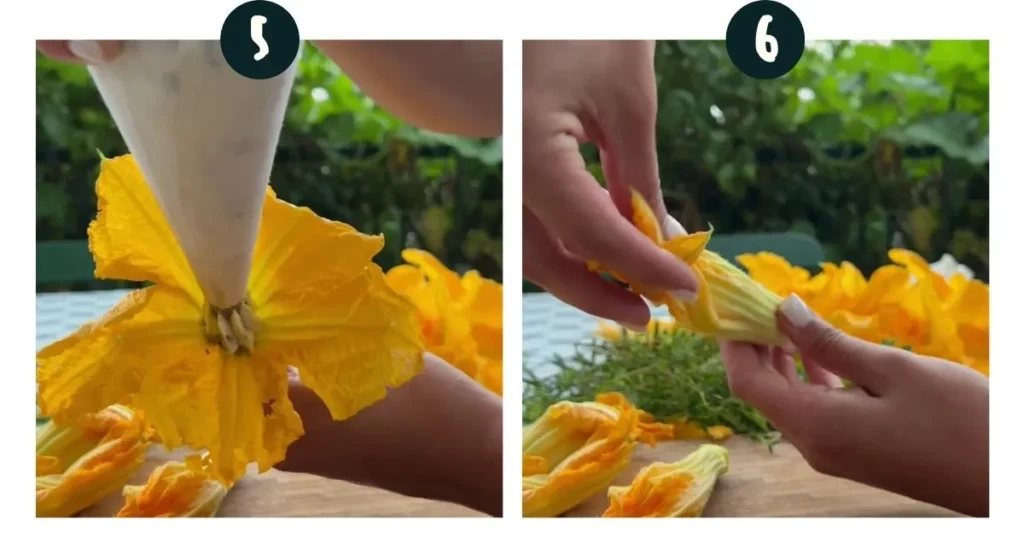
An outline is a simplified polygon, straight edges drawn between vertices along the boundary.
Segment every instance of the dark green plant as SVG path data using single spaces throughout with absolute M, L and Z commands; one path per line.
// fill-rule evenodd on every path
M 562 401 L 592 401 L 601 392 L 621 392 L 638 408 L 652 414 L 657 421 L 669 421 L 682 417 L 703 427 L 723 425 L 731 428 L 737 434 L 770 442 L 777 440 L 777 434 L 762 415 L 730 393 L 716 341 L 687 331 L 666 330 L 657 332 L 651 339 L 622 338 L 617 341 L 599 340 L 580 344 L 572 357 L 556 357 L 553 362 L 558 371 L 554 375 L 539 377 L 528 369 L 524 370 L 523 422 L 533 422 L 552 404 Z
M 988 261 L 988 41 L 895 42 L 890 44 L 856 42 L 821 42 L 809 47 L 794 71 L 775 81 L 756 81 L 745 76 L 730 63 L 723 42 L 711 41 L 660 42 L 656 60 L 659 94 L 658 138 L 661 175 L 669 208 L 688 229 L 706 229 L 709 222 L 721 233 L 799 230 L 815 236 L 826 248 L 832 261 L 849 260 L 868 272 L 885 263 L 888 248 L 906 245 L 933 260 L 948 251 L 987 279 Z
M 657 132 L 660 172 L 668 209 L 690 230 L 706 229 L 710 222 L 719 233 L 801 231 L 818 238 L 832 261 L 851 260 L 867 274 L 886 262 L 890 247 L 908 247 L 933 260 L 948 252 L 988 280 L 988 41 L 874 42 L 818 42 L 810 45 L 793 71 L 777 80 L 759 81 L 745 76 L 732 65 L 722 41 L 667 41 L 658 43 L 656 58 L 659 106 Z M 597 152 L 588 147 L 589 168 L 602 180 Z

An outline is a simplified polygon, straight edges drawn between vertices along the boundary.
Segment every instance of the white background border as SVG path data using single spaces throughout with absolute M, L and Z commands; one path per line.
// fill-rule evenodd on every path
M 1023 265 L 1019 201 L 1022 197 L 1020 163 L 1012 157 L 1021 153 L 1022 100 L 1020 22 L 1016 2 L 970 1 L 861 0 L 855 3 L 820 0 L 785 1 L 802 20 L 808 39 L 991 39 L 991 225 L 992 343 L 994 390 L 992 394 L 992 521 L 877 520 L 706 520 L 676 521 L 520 520 L 521 305 L 519 295 L 521 248 L 521 38 L 586 39 L 608 38 L 723 39 L 729 18 L 747 1 L 521 1 L 276 0 L 295 16 L 303 39 L 497 39 L 505 39 L 504 120 L 504 280 L 507 291 L 505 303 L 505 520 L 447 520 L 437 523 L 392 519 L 186 520 L 156 524 L 143 521 L 75 520 L 35 522 L 33 531 L 76 536 L 108 535 L 114 525 L 123 525 L 124 531 L 176 537 L 199 526 L 214 532 L 243 532 L 252 537 L 300 532 L 349 536 L 378 534 L 381 526 L 397 533 L 422 534 L 429 526 L 450 536 L 605 534 L 775 532 L 793 536 L 826 533 L 830 536 L 860 536 L 873 531 L 884 537 L 924 531 L 939 534 L 963 533 L 970 524 L 1005 531 L 1022 525 L 1008 521 L 1019 514 L 1024 461 L 1021 457 L 1021 393 L 1012 380 L 1024 378 L 1024 357 L 1012 326 L 1024 318 L 1017 306 L 1024 303 L 1021 282 L 1012 276 Z M 20 519 L 33 518 L 29 431 L 34 345 L 34 289 L 34 235 L 27 232 L 34 221 L 35 140 L 27 136 L 34 126 L 34 40 L 83 38 L 160 39 L 218 38 L 223 19 L 240 1 L 213 0 L 164 2 L 87 0 L 9 3 L 2 39 L 6 62 L 1 90 L 6 111 L 1 132 L 6 181 L 0 219 L 4 257 L 2 282 L 6 289 L 2 320 L 6 381 L 1 392 L 10 430 L 2 449 L 2 514 Z

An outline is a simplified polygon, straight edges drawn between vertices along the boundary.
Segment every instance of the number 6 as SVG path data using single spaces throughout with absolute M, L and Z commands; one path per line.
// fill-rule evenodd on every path
M 768 29 L 768 25 L 773 19 L 771 15 L 763 15 L 759 21 L 756 29 L 755 40 L 755 50 L 759 57 L 766 62 L 770 63 L 774 62 L 778 53 L 778 43 L 775 37 L 767 33 Z

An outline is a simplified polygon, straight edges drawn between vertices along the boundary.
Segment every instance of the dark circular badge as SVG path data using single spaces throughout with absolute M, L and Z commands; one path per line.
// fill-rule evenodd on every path
M 273 2 L 262 0 L 252 0 L 237 7 L 227 17 L 222 27 L 220 42 L 222 53 L 227 63 L 239 74 L 251 79 L 269 79 L 281 74 L 294 62 L 298 54 L 300 41 L 297 25 L 293 17 L 281 6 Z
M 757 0 L 742 7 L 733 17 L 729 23 L 726 35 L 726 44 L 728 55 L 735 66 L 742 72 L 751 77 L 764 80 L 781 77 L 793 69 L 801 58 L 805 48 L 805 33 L 801 21 L 791 9 L 781 3 L 770 0 Z

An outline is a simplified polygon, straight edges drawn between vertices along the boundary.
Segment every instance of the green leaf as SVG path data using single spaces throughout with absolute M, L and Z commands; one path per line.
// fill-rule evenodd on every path
M 912 124 L 897 132 L 898 139 L 907 144 L 924 145 L 934 145 L 947 155 L 953 158 L 964 159 L 976 164 L 981 159 L 987 160 L 987 135 L 982 145 L 970 144 L 969 136 L 978 126 L 978 117 L 969 114 L 954 112 L 924 118 Z

